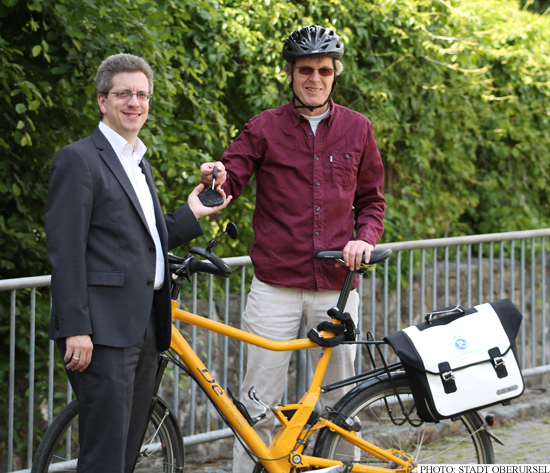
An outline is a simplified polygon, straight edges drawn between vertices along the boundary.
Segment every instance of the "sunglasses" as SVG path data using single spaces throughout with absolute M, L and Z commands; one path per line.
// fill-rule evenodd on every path
M 318 71 L 320 76 L 327 77 L 332 76 L 334 72 L 334 69 L 326 67 L 324 67 L 317 69 L 314 68 L 309 66 L 304 66 L 302 67 L 298 67 L 296 68 L 301 75 L 312 75 L 316 70 Z

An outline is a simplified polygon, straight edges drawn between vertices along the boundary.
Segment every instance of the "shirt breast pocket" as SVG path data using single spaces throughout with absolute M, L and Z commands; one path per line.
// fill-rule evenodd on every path
M 332 170 L 334 181 L 345 190 L 349 190 L 353 185 L 357 170 L 357 157 L 355 153 L 351 152 L 345 152 L 337 150 L 333 150 L 331 156 Z

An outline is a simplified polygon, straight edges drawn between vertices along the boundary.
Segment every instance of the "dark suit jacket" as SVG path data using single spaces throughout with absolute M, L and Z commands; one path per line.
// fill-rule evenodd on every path
M 153 283 L 156 265 L 155 246 L 136 194 L 119 159 L 108 141 L 97 127 L 91 136 L 63 148 L 55 156 L 51 165 L 49 189 L 46 210 L 47 252 L 52 265 L 52 306 L 49 333 L 50 338 L 57 339 L 75 335 L 90 334 L 94 344 L 128 348 L 136 344 L 145 331 L 150 316 L 154 293 Z M 156 221 L 165 259 L 165 278 L 160 297 L 155 298 L 158 350 L 169 348 L 171 333 L 170 280 L 166 252 L 202 234 L 199 223 L 187 205 L 164 217 L 155 190 L 151 166 L 143 159 L 142 164 L 153 199 Z

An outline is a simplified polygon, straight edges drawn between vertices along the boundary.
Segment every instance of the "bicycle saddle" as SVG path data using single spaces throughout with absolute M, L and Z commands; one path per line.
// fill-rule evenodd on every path
M 368 264 L 374 264 L 382 262 L 386 260 L 392 253 L 392 249 L 388 249 L 384 250 L 373 250 L 371 253 L 370 260 Z M 315 259 L 326 259 L 343 260 L 343 251 L 321 251 L 314 256 Z M 363 257 L 363 264 L 364 262 L 364 254 Z

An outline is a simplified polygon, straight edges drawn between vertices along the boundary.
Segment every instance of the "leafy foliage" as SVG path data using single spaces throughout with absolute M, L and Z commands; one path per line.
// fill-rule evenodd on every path
M 385 241 L 528 228 L 545 225 L 549 212 L 545 179 L 548 163 L 548 17 L 530 13 L 533 8 L 543 9 L 545 2 L 517 4 L 501 0 L 454 2 L 427 0 L 364 1 L 334 0 L 283 2 L 240 0 L 150 1 L 3 0 L 0 6 L 0 74 L 2 110 L 0 178 L 0 267 L 2 278 L 49 273 L 45 252 L 43 215 L 49 163 L 56 150 L 91 133 L 98 119 L 94 95 L 94 74 L 101 60 L 109 54 L 125 51 L 141 54 L 151 63 L 157 75 L 151 115 L 142 133 L 155 169 L 162 203 L 168 211 L 178 207 L 197 183 L 200 163 L 218 158 L 250 117 L 289 100 L 289 91 L 280 56 L 281 45 L 288 32 L 310 22 L 331 26 L 342 35 L 346 45 L 345 68 L 335 100 L 367 115 L 372 121 L 387 171 L 385 192 L 388 199 Z M 246 194 L 221 215 L 206 223 L 206 239 L 222 224 L 215 219 L 236 218 L 242 231 L 240 239 L 228 253 L 245 254 L 253 237 L 251 222 L 255 189 L 250 185 Z
M 550 1 L 546 0 L 521 0 L 520 4 L 523 10 L 528 10 L 542 14 L 546 14 L 550 6 Z

